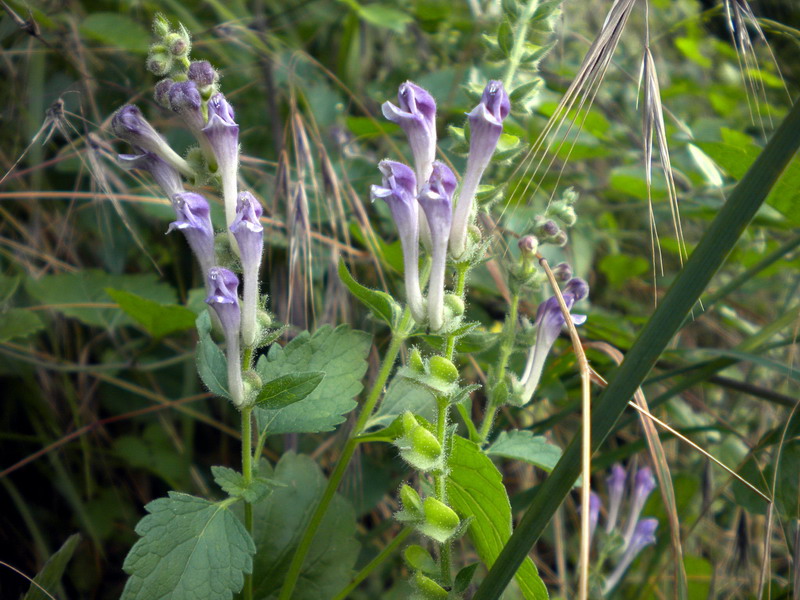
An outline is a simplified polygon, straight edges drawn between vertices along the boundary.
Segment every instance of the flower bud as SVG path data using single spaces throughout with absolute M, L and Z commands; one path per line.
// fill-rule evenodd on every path
M 460 297 L 454 294 L 447 294 L 444 299 L 445 308 L 449 310 L 453 316 L 457 317 L 463 315 L 465 311 L 465 305 L 464 300 Z
M 456 513 L 448 506 L 437 499 L 429 496 L 423 502 L 423 507 L 425 522 L 418 528 L 422 533 L 441 543 L 445 542 L 454 535 L 460 523 L 460 519 Z
M 562 200 L 567 204 L 571 206 L 576 203 L 579 198 L 579 194 L 573 187 L 569 187 L 563 192 L 562 196 Z
M 172 56 L 179 57 L 187 54 L 189 49 L 189 42 L 179 33 L 173 32 L 164 37 L 164 42 Z
M 606 525 L 606 532 L 609 533 L 615 528 L 625 489 L 625 484 L 627 477 L 625 469 L 618 463 L 612 466 L 611 474 L 606 480 L 609 502 L 609 507 Z
M 411 584 L 414 589 L 415 593 L 411 600 L 447 600 L 448 596 L 448 592 L 432 579 L 417 571 L 414 575 Z
M 403 509 L 410 514 L 416 514 L 421 515 L 423 510 L 423 505 L 419 495 L 415 489 L 405 483 L 400 490 L 400 499 Z
M 560 229 L 554 220 L 546 220 L 538 216 L 537 217 L 534 226 L 534 230 L 537 236 L 548 241 L 559 233 Z
M 571 266 L 565 262 L 561 262 L 554 267 L 552 271 L 556 278 L 561 281 L 569 281 L 572 277 L 573 274 Z
M 568 236 L 565 231 L 561 230 L 552 238 L 551 243 L 559 247 L 562 247 L 566 245 L 568 241 Z
M 416 419 L 412 413 L 408 411 L 402 414 L 401 420 L 403 431 L 405 435 L 409 434 L 415 429 L 420 426 Z
M 175 82 L 169 78 L 158 81 L 154 88 L 154 98 L 157 103 L 164 108 L 170 109 L 169 93 L 171 88 Z
M 412 82 L 408 81 L 400 86 L 398 93 L 398 106 L 388 101 L 382 105 L 382 111 L 385 118 L 400 125 L 403 129 L 407 136 L 414 160 L 417 183 L 420 189 L 428 179 L 432 170 L 436 152 L 436 103 L 432 96 L 425 90 Z
M 521 254 L 527 258 L 534 257 L 538 249 L 539 243 L 537 238 L 532 235 L 527 235 L 520 238 L 518 244 Z
M 167 36 L 170 32 L 170 25 L 167 19 L 163 14 L 159 13 L 154 17 L 153 24 L 153 31 L 156 37 L 163 38 Z
M 208 61 L 203 60 L 201 61 L 193 61 L 189 66 L 187 74 L 189 80 L 193 81 L 200 89 L 214 85 L 218 80 L 219 77 L 217 72 Z
M 257 372 L 253 369 L 249 369 L 243 373 L 243 396 L 245 405 L 253 405 L 263 385 L 263 381 Z
M 442 447 L 435 435 L 430 432 L 423 425 L 418 425 L 411 433 L 409 437 L 412 447 L 413 452 L 421 455 L 425 458 L 431 461 L 438 459 L 442 452 Z
M 146 68 L 155 75 L 160 77 L 168 74 L 172 66 L 172 57 L 165 52 L 156 51 L 149 54 L 146 63 Z
M 447 383 L 454 383 L 458 381 L 459 377 L 459 373 L 453 362 L 442 356 L 436 355 L 429 358 L 429 367 L 431 375 Z
M 200 265 L 203 275 L 207 276 L 211 267 L 216 264 L 213 229 L 210 217 L 210 208 L 205 198 L 199 194 L 192 192 L 182 192 L 174 195 L 171 200 L 177 216 L 176 220 L 171 223 L 167 231 L 169 233 L 175 230 L 180 230 L 184 235 Z
M 235 274 L 228 270 L 220 267 L 212 267 L 208 273 L 208 286 L 209 293 L 206 301 L 215 311 L 219 319 L 226 341 L 226 351 L 228 382 L 228 390 L 234 405 L 238 408 L 242 406 L 245 400 L 241 369 L 241 360 L 239 339 L 241 315 L 237 293 L 239 281 Z

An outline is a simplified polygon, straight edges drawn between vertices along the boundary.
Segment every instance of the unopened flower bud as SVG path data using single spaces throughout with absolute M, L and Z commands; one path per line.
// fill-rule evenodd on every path
M 425 372 L 425 368 L 423 360 L 420 352 L 417 348 L 413 348 L 409 356 L 409 367 L 415 372 L 419 374 L 423 374 Z
M 432 96 L 425 90 L 412 82 L 408 81 L 400 86 L 398 93 L 398 102 L 399 106 L 387 101 L 382 106 L 384 117 L 402 127 L 408 138 L 414 160 L 417 183 L 420 189 L 428 179 L 432 170 L 436 152 L 436 104 Z
M 146 68 L 155 75 L 160 77 L 168 74 L 172 66 L 172 58 L 168 55 L 164 53 L 153 53 L 148 56 L 146 64 Z
M 552 270 L 555 277 L 561 281 L 567 282 L 571 279 L 573 274 L 571 266 L 565 262 L 561 262 L 555 266 Z
M 178 33 L 173 32 L 167 35 L 164 39 L 171 55 L 178 57 L 185 55 L 189 49 L 189 45 L 185 39 Z
M 569 205 L 575 204 L 579 198 L 579 194 L 573 187 L 569 187 L 563 192 L 562 196 L 562 200 Z
M 460 297 L 454 294 L 447 294 L 444 299 L 444 304 L 446 309 L 450 311 L 452 315 L 457 317 L 463 315 L 465 311 L 465 305 L 464 300 Z
M 552 238 L 551 243 L 559 247 L 562 247 L 566 245 L 568 241 L 568 236 L 565 231 L 561 230 Z
M 245 405 L 252 405 L 254 402 L 263 385 L 263 380 L 256 371 L 252 369 L 249 369 L 243 373 L 243 396 Z
M 155 36 L 159 38 L 163 38 L 167 36 L 170 32 L 170 25 L 168 21 L 164 15 L 159 13 L 154 17 L 153 24 L 153 29 Z
M 193 81 L 199 88 L 209 87 L 218 81 L 218 74 L 208 61 L 203 60 L 201 61 L 193 61 L 189 66 L 187 74 L 189 80 Z
M 532 235 L 526 235 L 519 239 L 518 245 L 521 253 L 527 258 L 533 257 L 538 250 L 539 243 L 537 238 Z
M 538 216 L 535 221 L 534 228 L 536 235 L 548 241 L 559 233 L 560 229 L 555 221 L 548 219 L 546 220 Z
M 159 105 L 165 108 L 170 108 L 169 93 L 171 88 L 175 82 L 171 79 L 167 78 L 159 81 L 154 88 L 154 99 Z
M 419 495 L 415 489 L 405 483 L 400 490 L 400 499 L 403 509 L 411 514 L 417 514 L 421 515 L 423 508 L 422 502 Z

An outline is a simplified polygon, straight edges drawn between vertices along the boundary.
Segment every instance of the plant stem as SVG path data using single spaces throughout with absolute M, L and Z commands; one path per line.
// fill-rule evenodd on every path
M 539 4 L 538 0 L 529 0 L 518 20 L 518 26 L 514 35 L 514 41 L 509 59 L 507 68 L 503 80 L 503 84 L 506 89 L 510 91 L 517 68 L 518 69 L 526 44 L 529 24 L 534 13 Z
M 504 325 L 503 337 L 500 348 L 496 372 L 494 379 L 498 385 L 505 380 L 505 375 L 507 364 L 513 350 L 516 331 L 516 326 L 518 317 L 519 295 L 518 292 L 511 295 L 509 312 Z M 488 407 L 484 416 L 479 433 L 482 441 L 485 442 L 491 430 L 494 418 L 499 405 L 494 400 L 494 398 L 490 398 Z
M 437 399 L 438 406 L 437 421 L 437 439 L 445 453 L 444 460 L 446 466 L 435 475 L 435 493 L 436 499 L 446 505 L 447 503 L 447 488 L 446 484 L 447 474 L 447 470 L 446 465 L 449 458 L 449 444 L 446 439 L 449 402 L 445 396 Z M 450 586 L 452 581 L 451 550 L 451 544 L 448 539 L 440 544 L 439 548 L 441 576 L 442 583 L 446 586 Z
M 355 590 L 369 575 L 373 571 L 391 555 L 406 539 L 415 530 L 407 527 L 402 530 L 379 554 L 358 572 L 348 586 L 335 596 L 332 600 L 345 600 L 353 590 Z
M 252 480 L 252 406 L 244 406 L 241 411 L 242 419 L 242 473 L 245 485 L 248 487 Z M 252 504 L 245 501 L 244 510 L 245 527 L 248 533 L 252 536 L 253 530 L 253 517 Z M 245 574 L 244 589 L 243 596 L 244 600 L 252 600 L 253 596 L 253 584 L 252 573 Z
M 335 494 L 358 444 L 357 436 L 362 432 L 378 401 L 394 365 L 395 360 L 407 335 L 411 320 L 410 311 L 406 308 L 397 331 L 393 333 L 390 344 L 377 377 L 360 413 L 355 426 L 329 479 L 321 499 L 314 512 L 307 526 L 287 571 L 278 600 L 290 600 L 305 559 L 317 530 Z

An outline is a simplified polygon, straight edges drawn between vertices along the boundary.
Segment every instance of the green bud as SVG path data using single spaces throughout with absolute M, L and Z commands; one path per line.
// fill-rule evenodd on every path
M 179 33 L 174 32 L 169 34 L 165 37 L 164 41 L 171 55 L 178 57 L 187 55 L 189 48 L 189 41 Z
M 568 237 L 567 233 L 563 231 L 559 231 L 559 232 L 553 239 L 551 243 L 560 247 L 562 247 L 566 245 L 568 241 Z
M 465 304 L 463 299 L 456 295 L 452 294 L 446 294 L 444 300 L 445 307 L 449 309 L 454 316 L 460 316 L 464 314 L 465 310 Z
M 244 406 L 251 406 L 254 402 L 259 392 L 263 386 L 263 381 L 257 372 L 251 369 L 246 371 L 242 375 L 243 383 L 243 390 Z
M 267 311 L 262 309 L 258 309 L 256 318 L 258 326 L 262 331 L 267 330 L 271 328 L 274 322 L 272 315 Z
M 433 580 L 418 571 L 414 575 L 412 582 L 412 586 L 414 587 L 416 594 L 415 598 L 419 598 L 419 600 L 447 600 L 448 596 L 448 592 Z
M 471 241 L 476 244 L 480 243 L 482 239 L 482 234 L 480 229 L 476 225 L 472 224 L 468 228 L 468 236 Z
M 422 533 L 441 543 L 442 543 L 454 535 L 460 523 L 459 517 L 450 507 L 433 497 L 426 497 L 423 503 L 423 508 L 425 521 L 419 528 Z
M 568 187 L 562 194 L 562 200 L 569 205 L 574 205 L 579 198 L 579 193 L 575 191 L 573 187 Z
M 147 69 L 155 75 L 160 77 L 168 74 L 172 66 L 172 58 L 167 53 L 159 52 L 151 52 L 147 59 L 146 65 Z
M 451 361 L 444 357 L 436 355 L 431 357 L 429 360 L 429 366 L 431 375 L 448 383 L 455 383 L 459 378 L 459 373 L 456 367 Z
M 526 235 L 519 239 L 518 246 L 523 257 L 527 259 L 534 258 L 537 251 L 538 253 L 539 241 L 534 235 Z
M 413 348 L 409 356 L 409 367 L 415 372 L 419 374 L 425 374 L 425 368 L 423 360 L 420 352 L 417 348 Z
M 405 483 L 400 490 L 400 499 L 403 509 L 413 514 L 421 514 L 423 511 L 423 506 L 419 495 L 415 489 Z

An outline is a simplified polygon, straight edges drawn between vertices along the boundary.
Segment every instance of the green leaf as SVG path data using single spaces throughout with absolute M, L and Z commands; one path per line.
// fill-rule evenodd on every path
M 514 42 L 514 34 L 511 26 L 508 21 L 504 20 L 498 28 L 497 39 L 500 50 L 504 53 L 505 56 L 509 56 Z
M 79 534 L 73 534 L 64 543 L 59 550 L 54 553 L 47 561 L 40 572 L 35 576 L 31 585 L 23 600 L 49 600 L 50 597 L 42 591 L 41 587 L 52 595 L 55 595 L 56 588 L 60 583 L 67 565 L 71 559 L 77 546 L 81 539 Z
M 280 433 L 299 433 L 329 431 L 335 428 L 356 405 L 354 398 L 362 389 L 361 379 L 367 368 L 366 358 L 372 343 L 369 335 L 343 325 L 334 329 L 329 326 L 322 327 L 312 335 L 304 331 L 283 348 L 274 343 L 267 354 L 260 357 L 256 369 L 264 382 L 286 375 L 312 371 L 324 373 L 325 377 L 312 393 L 302 400 L 280 409 L 270 410 L 257 407 L 256 412 L 260 430 L 266 430 L 272 435 Z
M 640 281 L 639 276 L 645 273 L 649 270 L 649 264 L 648 260 L 640 256 L 633 256 L 625 254 L 608 254 L 601 259 L 598 266 L 600 270 L 607 278 L 610 286 L 617 289 L 622 288 L 625 283 L 631 280 Z
M 325 372 L 302 372 L 281 376 L 264 384 L 259 393 L 255 403 L 261 408 L 274 410 L 283 408 L 304 399 L 315 390 L 325 377 Z
M 245 573 L 252 573 L 255 548 L 253 541 L 241 522 L 228 508 L 231 501 L 216 503 L 178 492 L 170 492 L 169 497 L 155 500 L 146 505 L 145 509 L 149 514 L 138 523 L 136 531 L 142 538 L 133 546 L 122 567 L 130 576 L 123 591 L 122 600 L 151 600 L 155 598 L 169 598 L 173 600 L 229 600 L 242 589 Z
M 215 481 L 220 488 L 233 498 L 242 498 L 247 502 L 253 504 L 264 498 L 272 488 L 271 480 L 263 477 L 254 477 L 248 485 L 244 480 L 244 476 L 239 472 L 233 469 L 222 466 L 212 466 L 211 471 Z
M 155 338 L 160 338 L 174 332 L 181 331 L 193 328 L 195 324 L 196 316 L 193 312 L 183 306 L 172 304 L 163 304 L 149 300 L 131 292 L 107 288 L 106 292 L 119 306 L 122 310 L 140 324 Z
M 27 279 L 25 283 L 26 291 L 40 303 L 53 306 L 52 308 L 68 317 L 75 318 L 87 325 L 108 328 L 134 324 L 133 320 L 111 303 L 105 290 L 109 288 L 133 292 L 144 298 L 160 303 L 175 303 L 177 298 L 173 288 L 159 280 L 156 274 L 134 275 L 114 275 L 98 270 L 82 270 L 72 273 L 45 275 L 38 279 Z
M 413 18 L 408 14 L 389 5 L 379 4 L 375 3 L 364 6 L 360 6 L 357 11 L 360 18 L 365 21 L 375 26 L 388 29 L 400 34 L 404 33 L 406 27 L 409 23 L 413 22 Z
M 19 309 L 11 309 L 4 312 L 0 312 L 0 342 L 4 342 L 19 338 L 24 338 L 36 333 L 44 328 L 44 324 L 39 316 L 35 313 L 29 310 Z
M 451 505 L 461 517 L 475 517 L 468 530 L 468 534 L 479 556 L 487 567 L 492 566 L 512 532 L 512 518 L 511 507 L 501 474 L 490 460 L 475 443 L 454 435 L 452 451 L 449 463 L 450 471 L 447 484 L 448 496 Z M 546 600 L 548 596 L 546 588 L 530 558 L 526 558 L 516 573 L 516 578 L 526 600 Z
M 349 290 L 360 302 L 366 306 L 375 317 L 387 323 L 390 327 L 395 328 L 399 320 L 401 313 L 401 308 L 393 298 L 388 294 L 378 290 L 374 290 L 361 285 L 350 274 L 343 260 L 340 258 L 338 269 L 339 276 L 341 280 Z
M 491 456 L 501 456 L 507 458 L 524 461 L 550 472 L 554 468 L 561 456 L 561 449 L 547 441 L 544 436 L 533 435 L 530 431 L 518 430 L 502 431 L 497 439 L 485 452 Z
M 326 481 L 318 465 L 309 457 L 288 452 L 283 455 L 270 476 L 273 481 L 285 485 L 274 490 L 267 500 L 254 506 L 254 538 L 257 550 L 254 568 L 255 598 L 271 598 L 282 586 L 285 573 L 311 516 L 323 493 Z M 318 600 L 332 597 L 350 582 L 352 571 L 359 552 L 359 545 L 355 538 L 356 528 L 355 512 L 349 502 L 337 494 L 334 498 L 320 525 L 304 564 L 292 600 Z
M 380 405 L 367 424 L 366 429 L 378 426 L 384 427 L 389 425 L 400 415 L 408 411 L 421 416 L 430 421 L 435 420 L 437 407 L 435 399 L 429 390 L 404 377 L 395 377 L 391 381 Z
M 198 372 L 203 382 L 209 391 L 222 398 L 230 398 L 227 389 L 227 364 L 223 352 L 211 337 L 211 322 L 209 313 L 205 310 L 196 320 L 199 339 L 196 351 L 196 360 Z
M 80 24 L 80 32 L 85 36 L 103 43 L 132 52 L 144 53 L 148 51 L 150 35 L 139 22 L 123 14 L 107 12 L 98 12 L 90 15 Z
M 170 487 L 181 488 L 189 484 L 188 477 L 189 462 L 186 454 L 176 452 L 174 445 L 165 432 L 164 428 L 157 421 L 147 425 L 143 432 L 135 435 L 124 435 L 117 438 L 114 443 L 113 450 L 115 455 L 132 467 L 145 470 L 163 479 Z
M 0 274 L 0 305 L 4 304 L 13 296 L 22 280 L 21 276 L 17 275 L 12 276 Z

